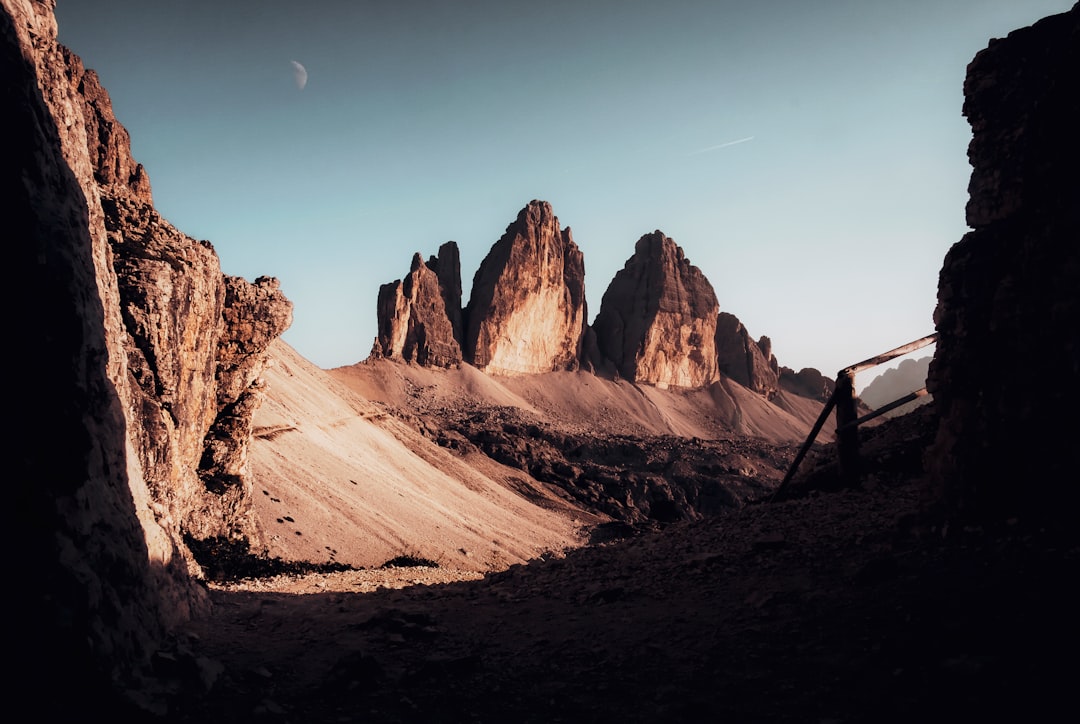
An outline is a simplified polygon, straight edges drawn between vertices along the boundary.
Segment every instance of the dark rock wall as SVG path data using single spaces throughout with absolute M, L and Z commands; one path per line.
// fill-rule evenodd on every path
M 762 336 L 759 341 L 754 341 L 737 317 L 729 313 L 720 312 L 716 323 L 715 344 L 720 372 L 742 385 L 770 399 L 775 396 L 780 387 L 780 369 L 776 359 L 772 354 L 771 341 L 768 337 Z
M 122 328 L 101 213 L 81 123 L 72 127 L 63 120 L 77 118 L 78 104 L 64 79 L 65 65 L 50 4 L 3 0 L 0 16 L 0 95 L 9 142 L 0 158 L 0 192 L 4 205 L 4 226 L 16 298 L 8 299 L 11 360 L 20 366 L 11 386 L 17 420 L 9 429 L 9 486 L 15 507 L 8 539 L 13 545 L 9 615 L 16 626 L 12 691 L 41 692 L 56 682 L 64 688 L 34 699 L 34 715 L 41 718 L 79 706 L 90 708 L 159 641 L 177 599 L 195 600 L 193 593 L 168 586 L 169 574 L 159 575 L 170 560 L 152 560 L 135 496 L 147 497 L 139 469 L 130 458 L 123 397 L 124 359 L 114 337 Z
M 779 373 L 779 384 L 782 389 L 807 398 L 823 402 L 827 402 L 832 395 L 835 385 L 835 380 L 826 377 L 818 370 L 814 368 L 803 368 L 797 372 L 790 368 L 780 366 Z
M 1080 89 L 1080 11 L 1076 5 L 1069 12 L 1047 18 L 992 42 L 970 63 L 964 86 L 964 112 L 974 132 L 968 153 L 972 168 L 966 219 L 972 230 L 948 252 L 941 271 L 935 319 L 939 338 L 927 385 L 941 412 L 940 430 L 927 462 L 935 484 L 935 496 L 963 514 L 995 519 L 1028 513 L 1063 515 L 1074 518 L 1080 495 L 1071 454 L 1080 433 L 1075 413 L 1080 396 L 1080 229 Z
M 228 536 L 259 543 L 245 467 L 251 415 L 258 403 L 267 347 L 291 322 L 291 307 L 272 278 L 247 281 L 223 275 L 212 246 L 181 234 L 155 212 L 146 171 L 131 158 L 129 140 L 95 74 L 58 43 L 53 1 L 2 0 L 0 76 L 10 143 L 3 157 L 5 216 L 21 297 L 8 303 L 18 318 L 12 336 L 28 363 L 19 375 L 16 494 L 20 522 L 28 527 L 18 546 L 30 563 L 27 619 L 41 638 L 27 660 L 43 655 L 41 680 L 78 681 L 102 695 L 152 653 L 167 630 L 209 604 L 184 537 Z M 60 697 L 45 706 L 64 706 Z

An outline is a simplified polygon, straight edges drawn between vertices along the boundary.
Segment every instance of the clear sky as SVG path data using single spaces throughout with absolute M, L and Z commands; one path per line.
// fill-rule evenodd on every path
M 429 255 L 449 239 L 461 247 L 465 298 L 481 260 L 528 200 L 547 199 L 584 253 L 590 322 L 603 294 L 641 236 L 657 228 L 673 238 L 712 282 L 722 309 L 738 316 L 753 336 L 768 335 L 781 365 L 836 370 L 932 332 L 937 277 L 945 252 L 965 231 L 968 126 L 961 113 L 965 66 L 990 40 L 1072 6 L 1072 0 L 759 0 L 422 1 L 58 0 L 59 38 L 100 74 L 118 118 L 131 132 L 134 157 L 148 169 L 158 211 L 186 234 L 213 242 L 226 274 L 277 277 L 295 306 L 295 322 L 284 338 L 321 368 L 351 364 L 367 357 L 375 336 L 377 287 L 406 274 L 414 251 Z M 307 69 L 301 88 L 293 61 Z

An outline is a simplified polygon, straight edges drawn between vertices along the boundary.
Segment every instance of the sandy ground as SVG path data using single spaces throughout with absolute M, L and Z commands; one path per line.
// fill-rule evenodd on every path
M 272 366 L 266 371 L 267 397 L 254 417 L 254 439 L 250 455 L 256 510 L 269 556 L 371 568 L 402 554 L 429 558 L 448 568 L 486 572 L 582 545 L 592 527 L 609 519 L 587 511 L 519 469 L 507 467 L 478 452 L 462 453 L 441 448 L 422 434 L 424 425 L 437 426 L 448 411 L 506 408 L 575 433 L 593 435 L 664 435 L 706 439 L 751 435 L 774 442 L 801 443 L 821 404 L 782 393 L 772 403 L 729 381 L 707 390 L 663 390 L 607 380 L 580 371 L 508 378 L 490 377 L 467 365 L 451 370 L 429 369 L 381 359 L 331 371 L 319 370 L 279 339 L 271 349 Z
M 269 395 L 255 415 L 250 463 L 255 489 L 256 512 L 264 527 L 270 554 L 289 560 L 343 563 L 358 567 L 373 567 L 402 554 L 430 558 L 445 566 L 475 571 L 488 571 L 582 544 L 582 531 L 599 520 L 595 516 L 575 508 L 538 485 L 533 492 L 540 505 L 515 492 L 507 482 L 521 476 L 480 455 L 468 460 L 442 449 L 377 406 L 344 387 L 279 340 L 272 349 L 273 363 L 265 375 Z

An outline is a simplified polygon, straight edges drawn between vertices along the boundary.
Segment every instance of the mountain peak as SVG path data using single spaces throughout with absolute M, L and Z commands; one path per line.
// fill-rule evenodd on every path
M 620 374 L 630 380 L 659 386 L 702 387 L 718 380 L 714 337 L 719 306 L 713 288 L 702 272 L 687 260 L 683 251 L 673 240 L 658 230 L 641 237 L 635 245 L 635 252 L 615 276 L 603 297 L 600 311 L 594 323 L 598 349 L 603 356 L 612 361 Z

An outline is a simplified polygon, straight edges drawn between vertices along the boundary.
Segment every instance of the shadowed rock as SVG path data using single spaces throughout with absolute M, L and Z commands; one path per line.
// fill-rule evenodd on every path
M 951 510 L 997 520 L 1029 511 L 1074 519 L 1080 491 L 1073 483 L 1076 465 L 1062 452 L 1072 449 L 1080 432 L 1074 411 L 1080 400 L 1080 388 L 1075 384 L 1080 364 L 1080 179 L 1076 172 L 1080 159 L 1076 128 L 1080 127 L 1080 8 L 1075 7 L 993 41 L 970 63 L 964 86 L 964 112 L 974 133 L 967 153 L 972 166 L 967 221 L 973 230 L 949 250 L 940 273 L 935 320 L 939 337 L 927 384 L 941 412 L 940 428 L 927 462 L 940 494 L 945 496 Z M 1053 392 L 1048 394 L 1040 383 L 1049 382 Z
M 452 367 L 463 361 L 458 337 L 452 320 L 456 318 L 460 329 L 460 265 L 458 258 L 456 244 L 449 242 L 440 248 L 440 256 L 425 264 L 420 254 L 414 255 L 410 272 L 403 280 L 381 285 L 378 299 L 378 334 L 371 354 L 376 356 L 402 359 L 427 366 Z M 458 306 L 448 308 L 456 300 Z
M 107 93 L 76 56 L 57 44 L 53 3 L 3 0 L 0 27 L 4 104 L 17 139 L 5 157 L 4 196 L 15 205 L 9 228 L 17 251 L 14 272 L 28 291 L 14 336 L 36 356 L 24 386 L 36 396 L 35 404 L 19 404 L 28 440 L 19 440 L 20 511 L 37 531 L 23 544 L 56 556 L 38 571 L 45 583 L 34 588 L 35 616 L 44 618 L 49 637 L 36 645 L 50 656 L 50 675 L 75 680 L 54 670 L 62 660 L 117 681 L 152 652 L 162 632 L 207 606 L 205 590 L 192 581 L 199 573 L 182 533 L 259 540 L 245 468 L 251 414 L 259 400 L 266 348 L 291 322 L 291 306 L 270 278 L 247 282 L 223 275 L 213 247 L 181 234 L 155 212 L 146 171 L 132 159 L 127 131 L 115 120 Z
M 771 351 L 771 340 L 764 335 L 756 343 L 740 321 L 731 313 L 721 312 L 717 319 L 715 340 L 719 370 L 738 383 L 769 398 L 773 397 L 779 389 L 779 366 Z
M 835 381 L 826 377 L 818 370 L 814 368 L 804 368 L 796 372 L 792 368 L 780 367 L 779 376 L 779 384 L 782 389 L 807 398 L 825 402 L 830 398 L 835 387 Z

